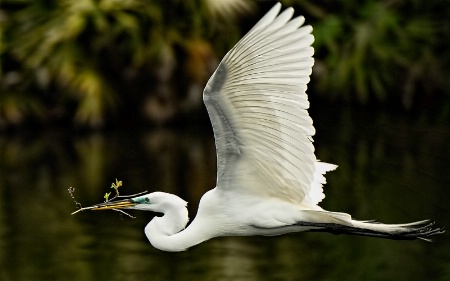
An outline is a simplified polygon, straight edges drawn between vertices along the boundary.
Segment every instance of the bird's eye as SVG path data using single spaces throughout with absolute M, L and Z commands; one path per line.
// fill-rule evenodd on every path
M 147 203 L 150 202 L 149 198 L 145 198 L 145 202 Z

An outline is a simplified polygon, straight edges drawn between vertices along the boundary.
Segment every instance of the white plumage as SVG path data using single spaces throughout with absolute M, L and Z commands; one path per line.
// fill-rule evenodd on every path
M 398 239 L 424 239 L 429 236 L 444 232 L 440 229 L 433 229 L 423 221 L 407 224 L 391 225 L 353 220 L 349 214 L 325 211 L 317 204 L 325 197 L 322 187 L 326 182 L 324 174 L 335 169 L 335 165 L 319 162 L 315 157 L 312 137 L 315 132 L 312 120 L 307 111 L 309 104 L 306 90 L 314 61 L 312 57 L 314 51 L 311 45 L 314 39 L 311 26 L 303 26 L 304 17 L 292 18 L 294 12 L 291 7 L 279 14 L 282 5 L 278 3 L 227 53 L 205 87 L 204 100 L 213 126 L 217 153 L 217 186 L 202 197 L 196 219 L 185 229 L 188 219 L 185 201 L 174 195 L 156 192 L 125 200 L 100 204 L 89 208 L 95 210 L 127 208 L 164 212 L 164 216 L 155 218 L 145 227 L 145 233 L 153 246 L 165 251 L 181 251 L 214 237 L 229 235 L 275 235 L 300 231 L 321 231 Z
M 311 26 L 301 26 L 304 22 L 304 17 L 298 17 L 290 21 L 294 11 L 290 7 L 277 17 L 281 4 L 277 5 L 267 13 L 246 36 L 241 39 L 226 55 L 206 86 L 204 93 L 204 99 L 214 127 L 218 160 L 219 176 L 217 186 L 226 190 L 232 188 L 246 189 L 256 196 L 270 196 L 306 207 L 317 203 L 320 196 L 321 182 L 314 182 L 314 176 L 319 165 L 316 160 L 311 138 L 315 131 L 310 117 L 307 111 L 309 104 L 306 93 L 307 85 L 314 61 L 312 57 L 314 51 L 311 45 L 314 40 Z M 322 168 L 322 172 L 329 170 Z

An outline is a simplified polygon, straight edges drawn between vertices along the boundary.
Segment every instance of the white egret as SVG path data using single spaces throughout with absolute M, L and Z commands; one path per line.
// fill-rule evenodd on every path
M 151 220 L 145 228 L 145 234 L 153 246 L 164 251 L 181 251 L 212 238 L 220 236 L 277 235 L 293 232 L 312 231 L 369 236 L 396 239 L 425 239 L 432 235 L 443 233 L 443 229 L 433 228 L 427 220 L 404 224 L 384 224 L 368 221 L 354 220 L 349 214 L 324 210 L 318 204 L 324 197 L 322 186 L 326 181 L 324 175 L 338 166 L 318 161 L 315 156 L 312 140 L 315 130 L 307 110 L 309 106 L 306 91 L 314 61 L 312 43 L 314 39 L 311 25 L 303 26 L 304 17 L 292 18 L 294 12 L 291 7 L 279 13 L 282 4 L 278 3 L 227 53 L 204 89 L 204 100 L 213 126 L 217 153 L 217 186 L 203 195 L 195 218 L 187 228 L 188 219 L 187 202 L 177 196 L 162 192 L 154 192 L 129 199 L 95 205 L 88 208 L 94 210 L 119 209 L 135 209 L 152 211 L 165 214 Z

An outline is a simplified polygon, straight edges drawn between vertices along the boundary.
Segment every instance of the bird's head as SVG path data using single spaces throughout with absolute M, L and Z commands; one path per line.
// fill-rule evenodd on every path
M 122 200 L 107 202 L 95 205 L 90 210 L 99 210 L 122 209 L 131 209 L 144 210 L 156 212 L 165 213 L 173 209 L 186 208 L 187 202 L 175 195 L 163 192 L 154 192 L 152 193 L 146 194 Z

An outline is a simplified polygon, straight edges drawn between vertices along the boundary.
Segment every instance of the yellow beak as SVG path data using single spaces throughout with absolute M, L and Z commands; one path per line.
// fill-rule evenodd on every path
M 120 209 L 129 208 L 134 206 L 138 204 L 129 199 L 126 200 L 123 200 L 114 202 L 110 202 L 99 204 L 95 206 L 92 207 L 91 210 L 101 210 Z

